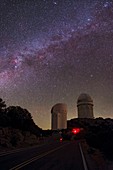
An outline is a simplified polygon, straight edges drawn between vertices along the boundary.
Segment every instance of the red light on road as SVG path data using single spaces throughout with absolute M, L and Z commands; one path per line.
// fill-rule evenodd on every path
M 73 134 L 76 134 L 80 132 L 80 128 L 73 128 L 72 131 Z
M 60 138 L 60 141 L 64 140 L 62 139 L 64 138 Z

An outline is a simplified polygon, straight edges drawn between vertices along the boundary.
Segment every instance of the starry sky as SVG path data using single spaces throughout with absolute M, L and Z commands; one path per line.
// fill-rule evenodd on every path
M 20 106 L 27 109 L 32 115 L 35 123 L 40 127 L 44 129 L 51 129 L 51 109 L 54 104 L 59 103 L 66 103 L 68 107 L 68 119 L 77 118 L 77 99 L 81 93 L 88 93 L 92 98 L 94 102 L 94 116 L 106 118 L 107 117 L 113 118 L 113 1 L 109 0 L 50 0 L 1 0 L 0 3 L 0 97 L 6 102 L 7 106 Z

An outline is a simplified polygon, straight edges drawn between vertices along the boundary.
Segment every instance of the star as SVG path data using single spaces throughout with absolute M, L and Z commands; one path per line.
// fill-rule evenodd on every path
M 57 5 L 57 2 L 55 1 L 52 2 L 54 3 L 52 4 Z

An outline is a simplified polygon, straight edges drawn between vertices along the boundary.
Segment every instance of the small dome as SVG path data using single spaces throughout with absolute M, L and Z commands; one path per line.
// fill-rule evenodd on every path
M 84 93 L 80 94 L 79 98 L 78 96 L 77 104 L 84 103 L 92 103 L 93 105 L 93 100 L 92 99 L 88 94 Z
M 63 113 L 67 113 L 67 105 L 63 103 L 59 103 L 55 105 L 54 105 L 51 110 L 51 113 L 58 113 L 56 112 Z

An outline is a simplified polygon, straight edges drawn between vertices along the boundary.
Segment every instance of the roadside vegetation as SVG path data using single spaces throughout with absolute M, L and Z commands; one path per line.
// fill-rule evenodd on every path
M 87 144 L 91 147 L 91 150 L 89 152 L 93 154 L 93 153 L 95 150 L 96 149 L 100 150 L 100 152 L 105 156 L 103 157 L 109 160 L 113 160 L 113 119 L 108 118 L 104 119 L 100 117 L 101 118 L 91 119 L 73 119 L 68 121 L 68 128 L 79 127 L 84 129 L 80 136 L 82 139 L 86 139 Z
M 24 109 L 19 106 L 11 106 L 7 107 L 5 101 L 3 101 L 0 97 L 0 150 L 2 146 L 3 147 L 7 148 L 16 147 L 20 146 L 20 147 L 32 145 L 39 143 L 39 140 L 43 139 L 43 137 L 48 137 L 53 136 L 54 139 L 57 132 L 58 134 L 58 132 L 50 130 L 43 130 L 36 125 L 33 120 L 31 114 L 28 110 Z M 108 118 L 104 119 L 103 118 L 89 119 L 82 119 L 77 118 L 67 121 L 67 129 L 60 131 L 64 140 L 81 139 L 85 139 L 87 143 L 90 147 L 92 149 L 88 152 L 93 153 L 97 148 L 103 154 L 106 159 L 113 161 L 113 119 Z M 80 133 L 73 135 L 72 130 L 74 128 L 81 128 Z
M 0 97 L 0 146 L 9 147 L 13 146 L 15 147 L 22 144 L 22 145 L 26 144 L 24 145 L 30 144 L 37 143 L 38 140 L 37 140 L 41 133 L 42 133 L 42 129 L 37 126 L 34 122 L 31 115 L 28 110 L 24 109 L 19 106 L 11 106 L 7 107 L 5 101 L 3 101 Z
M 104 156 L 106 158 L 110 160 L 113 160 L 113 120 L 111 119 L 104 119 L 100 118 L 102 119 L 97 119 L 96 123 L 93 125 L 89 125 L 88 130 L 85 137 L 87 142 L 91 147 L 99 149 L 100 151 Z

